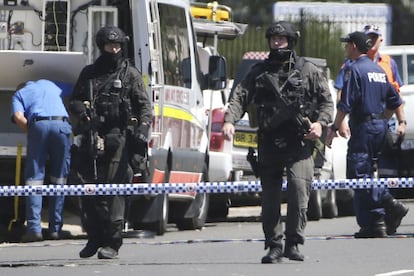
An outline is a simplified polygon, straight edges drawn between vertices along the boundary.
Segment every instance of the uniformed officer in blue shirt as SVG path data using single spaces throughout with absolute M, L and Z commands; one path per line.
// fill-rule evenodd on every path
M 330 145 L 338 129 L 340 134 L 351 133 L 348 144 L 347 163 L 347 178 L 372 178 L 375 164 L 383 146 L 387 129 L 388 116 L 394 112 L 400 112 L 399 106 L 403 103 L 400 96 L 389 82 L 384 71 L 366 55 L 372 44 L 371 40 L 364 32 L 353 32 L 340 40 L 346 43 L 345 50 L 348 57 L 353 61 L 349 69 L 349 78 L 345 81 L 340 101 L 338 104 L 336 117 L 327 134 L 326 144 Z M 385 188 L 374 188 L 370 189 L 356 189 L 354 199 L 357 222 L 361 228 L 359 232 L 355 233 L 355 238 L 365 238 L 386 237 L 386 231 L 384 220 L 384 211 L 381 200 Z M 349 114 L 349 126 L 344 121 L 344 117 Z M 404 114 L 396 114 L 402 116 Z
M 402 141 L 406 131 L 406 123 L 403 108 L 403 104 L 398 108 L 403 109 L 395 113 L 402 117 L 391 117 L 388 123 L 388 131 L 386 137 L 386 141 L 381 155 L 378 161 L 378 177 L 394 177 L 398 176 L 399 161 L 398 146 L 399 141 Z M 379 49 L 383 39 L 379 27 L 375 25 L 366 25 L 363 29 L 364 33 L 372 40 L 373 45 L 366 55 L 382 68 L 385 72 L 389 81 L 398 93 L 402 84 L 396 61 L 389 55 L 380 54 Z M 385 220 L 386 230 L 388 235 L 394 234 L 401 223 L 402 219 L 408 213 L 408 209 L 404 204 L 393 197 L 390 191 L 382 193 L 381 200 L 385 209 Z M 339 102 L 341 91 L 346 80 L 349 79 L 349 69 L 353 60 L 347 58 L 341 68 L 335 81 L 334 86 L 338 92 L 337 102 Z
M 345 74 L 349 69 L 351 65 L 352 62 L 353 61 L 347 58 L 342 65 L 338 74 L 335 80 L 334 84 L 334 88 L 335 88 L 338 90 L 342 90 L 344 84 Z
M 70 159 L 71 136 L 72 132 L 71 126 L 68 120 L 68 115 L 63 102 L 63 97 L 68 96 L 71 92 L 71 88 L 66 84 L 42 79 L 35 81 L 29 81 L 21 88 L 16 91 L 12 98 L 12 121 L 27 133 L 27 150 L 25 168 L 24 172 L 25 184 L 36 186 L 44 184 L 46 162 L 49 161 L 50 169 L 50 179 L 52 184 L 61 185 L 66 184 L 66 179 L 69 171 Z M 27 229 L 21 240 L 23 242 L 31 242 L 43 240 L 41 222 L 42 196 L 36 195 L 26 196 L 26 211 Z M 49 199 L 49 238 L 58 240 L 63 222 L 62 217 L 62 212 L 64 204 L 64 196 L 51 196 Z

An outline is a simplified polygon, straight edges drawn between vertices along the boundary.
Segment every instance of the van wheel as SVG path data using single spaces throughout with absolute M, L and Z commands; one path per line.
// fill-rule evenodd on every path
M 192 202 L 188 207 L 186 212 L 185 212 L 184 216 L 176 220 L 176 225 L 179 230 L 190 230 L 201 229 L 204 225 L 206 221 L 208 212 L 209 204 L 209 195 L 206 193 L 197 193 L 195 198 Z
M 168 195 L 166 194 L 159 194 L 154 201 L 158 201 L 158 206 L 159 210 L 158 215 L 158 219 L 153 222 L 148 224 L 146 228 L 151 231 L 155 232 L 158 235 L 162 235 L 166 232 L 168 219 Z
M 318 221 L 322 216 L 322 204 L 321 195 L 319 190 L 312 190 L 310 194 L 307 214 L 308 220 L 313 221 Z
M 134 230 L 142 229 L 152 231 L 158 235 L 162 235 L 166 232 L 168 220 L 168 194 L 160 194 L 155 197 L 152 197 L 148 199 L 144 197 L 139 197 L 131 202 L 130 219 Z

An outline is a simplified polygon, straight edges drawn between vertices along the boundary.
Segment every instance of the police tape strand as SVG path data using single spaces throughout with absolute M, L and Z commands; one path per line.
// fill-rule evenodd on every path
M 0 197 L 15 196 L 30 196 L 34 195 L 51 196 L 56 196 L 60 195 L 73 196 L 104 195 L 150 195 L 176 193 L 231 193 L 254 192 L 261 192 L 260 180 L 255 181 L 210 182 L 190 183 L 150 183 L 110 184 L 60 185 L 12 186 L 0 186 Z M 353 179 L 323 180 L 314 180 L 312 184 L 312 190 L 319 190 L 350 189 L 388 188 L 414 188 L 414 178 L 387 178 Z M 286 191 L 287 187 L 287 181 L 282 182 L 282 190 Z

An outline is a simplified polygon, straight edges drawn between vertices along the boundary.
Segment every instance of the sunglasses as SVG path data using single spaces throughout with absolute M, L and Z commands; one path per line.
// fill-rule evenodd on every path
M 366 25 L 364 28 L 364 30 L 365 32 L 369 30 L 377 32 L 379 32 L 379 26 L 375 25 Z

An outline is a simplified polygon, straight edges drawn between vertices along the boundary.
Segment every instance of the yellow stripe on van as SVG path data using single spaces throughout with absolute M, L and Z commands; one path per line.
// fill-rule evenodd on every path
M 163 111 L 163 116 L 166 117 L 181 120 L 187 121 L 192 123 L 196 125 L 201 128 L 203 128 L 202 127 L 199 121 L 190 113 L 182 109 L 169 106 L 164 106 Z M 154 107 L 155 116 L 160 116 L 160 112 L 159 107 L 160 106 L 156 105 Z

